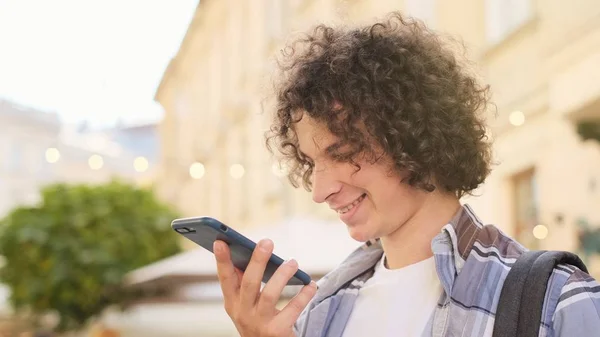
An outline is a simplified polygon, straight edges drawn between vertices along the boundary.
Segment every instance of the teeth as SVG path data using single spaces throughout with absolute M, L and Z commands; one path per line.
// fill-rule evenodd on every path
M 343 208 L 338 210 L 338 213 L 341 214 L 347 213 L 350 210 L 360 202 L 363 200 L 365 195 L 364 194 L 362 195 L 349 205 Z

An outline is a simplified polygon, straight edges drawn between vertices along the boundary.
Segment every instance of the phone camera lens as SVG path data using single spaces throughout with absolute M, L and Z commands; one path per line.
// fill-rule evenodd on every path
M 227 226 L 223 225 L 220 225 L 220 227 L 221 231 L 226 232 L 228 230 Z
M 179 233 L 183 234 L 187 233 L 191 233 L 196 232 L 195 229 L 191 229 L 186 227 L 182 227 L 180 228 L 176 228 L 175 230 Z

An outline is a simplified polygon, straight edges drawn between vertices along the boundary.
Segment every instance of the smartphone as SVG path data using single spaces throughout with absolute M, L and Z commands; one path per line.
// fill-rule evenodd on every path
M 217 220 L 210 217 L 195 217 L 193 218 L 184 218 L 174 220 L 171 225 L 174 230 L 188 239 L 211 252 L 213 252 L 213 245 L 214 241 L 219 240 L 223 241 L 229 245 L 232 261 L 235 267 L 244 271 L 248 265 L 256 245 L 253 241 Z M 279 266 L 283 264 L 284 260 L 273 253 L 269 260 L 262 280 L 265 284 L 271 278 Z M 311 280 L 310 275 L 299 269 L 292 278 L 288 281 L 287 285 L 308 285 Z

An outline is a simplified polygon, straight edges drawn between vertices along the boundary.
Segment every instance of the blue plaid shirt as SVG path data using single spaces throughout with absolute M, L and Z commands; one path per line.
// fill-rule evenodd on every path
M 469 206 L 465 205 L 432 241 L 432 248 L 435 258 L 437 272 L 444 290 L 436 308 L 422 336 L 445 337 L 475 337 L 492 336 L 496 308 L 504 281 L 512 265 L 525 248 L 492 225 L 483 225 Z M 380 243 L 364 244 L 355 251 L 338 267 L 318 282 L 319 290 L 295 324 L 295 334 L 300 337 L 341 337 L 361 287 L 373 274 L 375 265 L 383 255 Z M 559 265 L 551 275 L 546 293 L 539 337 L 549 337 L 600 336 L 600 285 L 591 277 L 573 266 Z

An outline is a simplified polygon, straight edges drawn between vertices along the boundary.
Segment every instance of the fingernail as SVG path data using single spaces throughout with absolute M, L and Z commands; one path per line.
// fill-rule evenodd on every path
M 218 253 L 220 253 L 222 248 L 220 244 L 216 241 L 213 244 L 213 252 Z
M 258 245 L 259 249 L 260 249 L 264 252 L 269 252 L 273 245 L 272 241 L 268 239 L 264 239 L 260 241 Z
M 298 266 L 298 264 L 296 260 L 292 258 L 293 259 L 290 259 L 286 261 L 285 260 L 285 264 L 289 266 L 294 267 L 294 268 Z
M 318 287 L 316 283 L 316 282 L 311 280 L 310 284 L 308 285 L 316 289 L 318 289 Z

